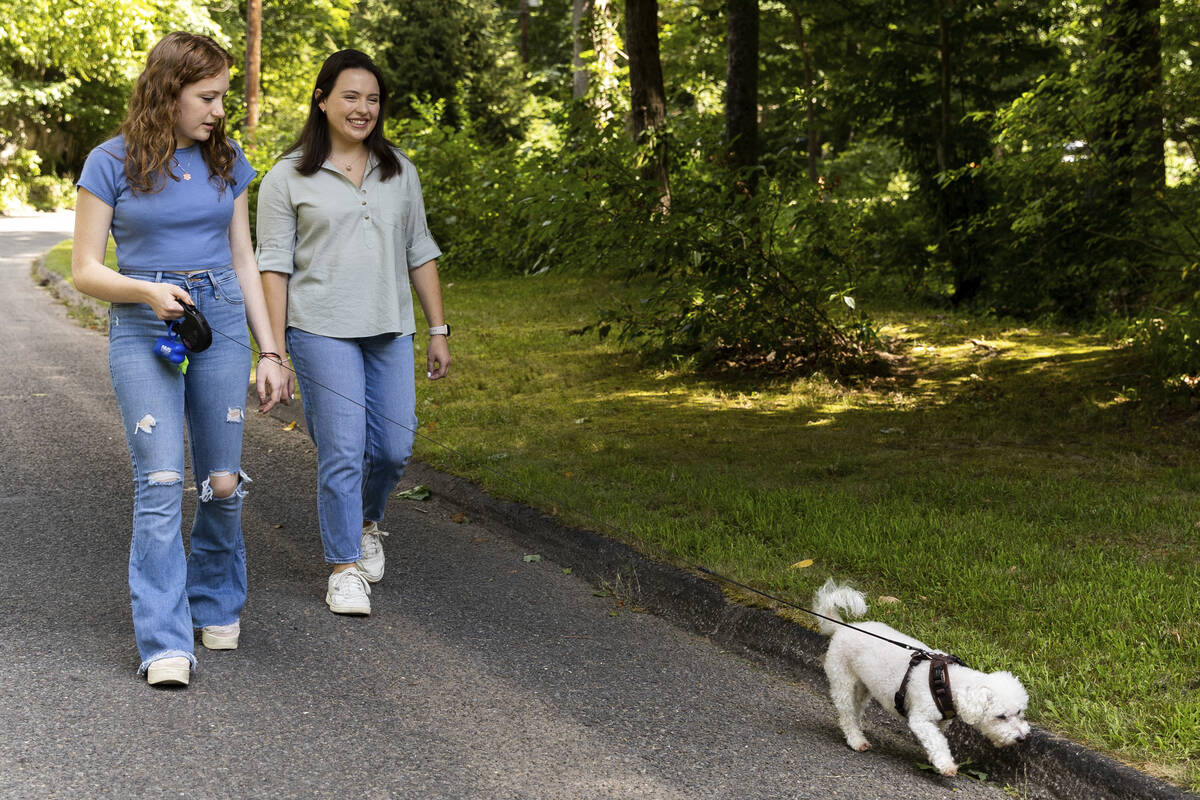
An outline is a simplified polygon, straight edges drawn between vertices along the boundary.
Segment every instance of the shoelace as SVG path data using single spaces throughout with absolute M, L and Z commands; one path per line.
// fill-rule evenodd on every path
M 381 537 L 389 536 L 389 532 L 376 529 L 376 530 L 366 532 L 364 536 L 364 542 L 366 546 L 372 549 L 372 555 L 382 548 Z
M 371 587 L 365 576 L 358 569 L 353 568 L 342 571 L 335 576 L 334 585 L 334 591 L 351 593 L 354 591 L 348 588 L 343 588 L 343 584 L 348 580 L 352 580 L 356 581 L 366 595 L 371 594 Z

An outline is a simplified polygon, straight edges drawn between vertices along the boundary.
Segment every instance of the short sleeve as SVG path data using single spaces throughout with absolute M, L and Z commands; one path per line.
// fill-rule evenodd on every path
M 103 145 L 93 149 L 85 161 L 76 185 L 87 190 L 111 207 L 115 207 L 124 185 L 124 163 L 122 158 L 106 149 Z
M 296 213 L 291 201 L 286 172 L 292 170 L 291 162 L 282 161 L 268 172 L 259 187 L 257 207 L 257 261 L 260 272 L 276 272 L 291 274 L 294 270 L 294 257 L 296 245 L 297 227 Z
M 233 167 L 233 194 L 236 198 L 247 188 L 258 173 L 249 162 L 241 148 L 233 142 L 237 154 Z
M 406 259 L 409 270 L 414 269 L 441 256 L 442 252 L 429 231 L 421 186 L 415 167 L 410 162 L 405 164 L 407 176 L 406 187 L 408 203 L 408 213 L 406 221 Z

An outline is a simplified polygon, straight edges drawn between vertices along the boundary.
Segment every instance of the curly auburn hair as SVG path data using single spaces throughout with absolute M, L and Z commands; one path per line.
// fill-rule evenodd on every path
M 208 36 L 173 31 L 160 40 L 149 52 L 145 68 L 138 78 L 131 98 L 129 112 L 120 129 L 125 138 L 125 172 L 129 185 L 135 193 L 153 193 L 164 188 L 163 176 L 179 180 L 169 166 L 176 149 L 175 127 L 178 117 L 178 100 L 184 86 L 216 75 L 232 66 L 233 60 L 229 53 Z M 236 152 L 225 135 L 224 118 L 216 122 L 209 139 L 199 142 L 202 156 L 208 168 L 210 180 L 222 190 L 233 183 L 232 174 Z

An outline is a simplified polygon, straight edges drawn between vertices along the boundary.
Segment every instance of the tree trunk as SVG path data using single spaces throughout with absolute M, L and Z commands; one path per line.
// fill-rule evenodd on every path
M 936 181 L 936 203 L 940 243 L 952 268 L 954 285 L 953 302 L 957 304 L 968 302 L 978 295 L 983 286 L 983 268 L 967 224 L 977 201 L 978 188 L 970 176 L 960 176 L 949 182 Z M 952 55 L 953 47 L 951 17 L 953 0 L 942 0 L 939 9 L 938 34 L 938 113 L 935 125 L 935 156 L 938 173 L 960 167 L 957 138 L 957 127 L 952 106 L 954 77 Z
M 1105 141 L 1097 143 L 1099 152 L 1108 157 L 1116 175 L 1119 190 L 1133 199 L 1165 188 L 1164 138 L 1162 92 L 1161 17 L 1160 0 L 1105 0 L 1102 10 L 1103 59 L 1102 92 L 1111 115 L 1102 134 Z
M 519 0 L 518 10 L 520 34 L 520 53 L 522 64 L 527 65 L 529 60 L 528 45 L 528 21 L 529 15 L 528 0 Z
M 245 127 L 245 134 L 248 140 L 254 139 L 260 115 L 260 99 L 262 28 L 262 0 L 247 0 L 246 20 L 245 93 L 247 113 Z
M 740 170 L 755 166 L 758 161 L 758 83 L 759 17 L 758 0 L 728 0 L 727 75 L 725 106 L 725 135 L 731 165 Z M 751 191 L 756 181 L 757 172 L 750 172 L 747 177 Z
M 939 43 L 938 47 L 939 65 L 939 120 L 936 141 L 936 155 L 939 170 L 944 171 L 950 168 L 954 161 L 954 147 L 951 118 L 951 79 L 949 6 L 950 0 L 945 0 L 939 19 Z
M 806 98 L 805 117 L 806 131 L 807 173 L 810 181 L 816 182 L 818 178 L 818 163 L 821 153 L 820 131 L 816 124 L 817 99 L 815 83 L 812 70 L 808 36 L 802 16 L 795 10 L 793 11 L 802 58 L 804 89 Z
M 590 0 L 573 0 L 572 16 L 573 57 L 572 58 L 573 74 L 572 97 L 577 100 L 583 99 L 587 93 L 589 76 L 582 57 L 582 53 L 587 50 L 594 50 L 591 40 L 590 31 L 591 27 L 588 23 L 589 13 L 591 6 Z
M 658 34 L 657 0 L 626 0 L 626 44 L 628 52 L 632 123 L 635 137 L 639 143 L 653 142 L 653 156 L 643 167 L 642 174 L 644 179 L 655 182 L 660 193 L 660 207 L 669 208 L 670 196 L 666 141 L 658 133 L 665 120 L 665 93 L 661 67 Z

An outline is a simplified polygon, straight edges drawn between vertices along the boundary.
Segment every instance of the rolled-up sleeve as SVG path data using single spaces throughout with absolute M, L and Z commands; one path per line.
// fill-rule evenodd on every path
M 296 211 L 291 199 L 286 173 L 295 171 L 289 162 L 281 162 L 271 169 L 260 184 L 257 208 L 257 243 L 256 254 L 260 272 L 276 272 L 291 274 L 294 270 L 294 258 L 297 239 Z
M 442 252 L 429 231 L 421 187 L 416 170 L 409 162 L 405 164 L 407 174 L 406 189 L 409 212 L 405 221 L 406 229 L 406 257 L 408 268 L 412 270 L 441 256 Z

